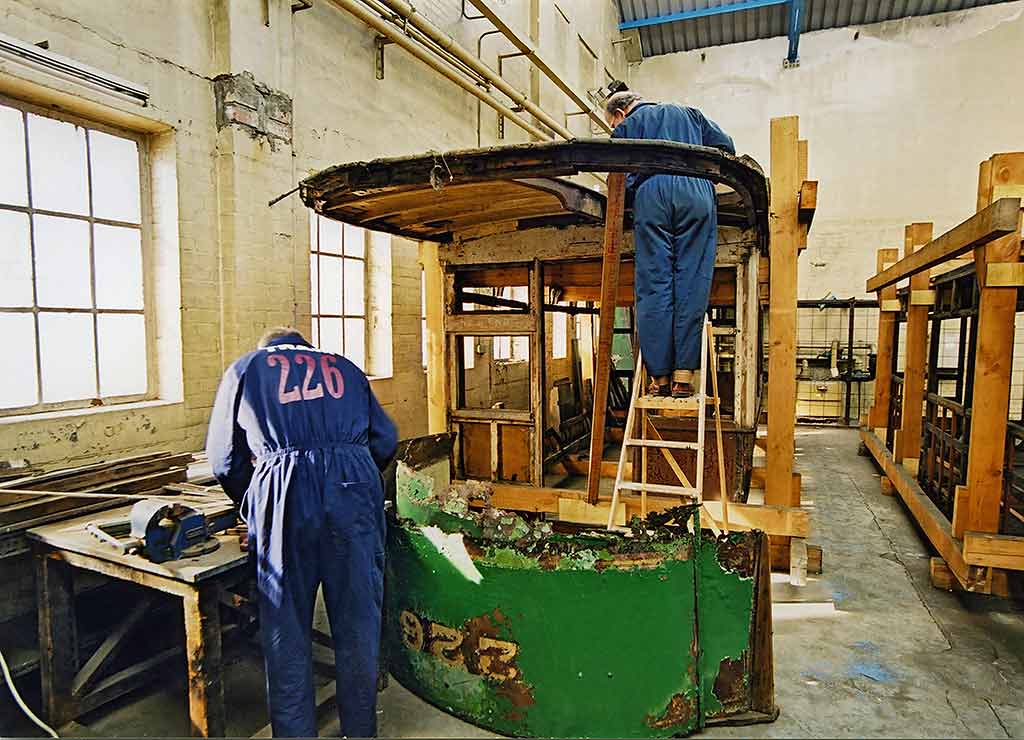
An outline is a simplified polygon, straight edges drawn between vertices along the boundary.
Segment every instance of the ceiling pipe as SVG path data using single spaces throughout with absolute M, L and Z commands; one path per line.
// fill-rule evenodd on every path
M 550 140 L 551 136 L 520 117 L 514 111 L 480 88 L 473 82 L 458 74 L 439 59 L 413 41 L 392 24 L 371 11 L 358 0 L 331 0 L 336 6 L 348 12 L 382 35 L 393 41 L 425 64 L 475 97 L 496 110 L 528 133 L 542 140 Z
M 539 55 L 531 42 L 521 37 L 491 8 L 485 0 L 468 0 L 471 4 L 495 26 L 515 47 L 529 58 L 532 64 L 544 74 L 554 84 L 573 101 L 602 129 L 607 133 L 611 133 L 611 128 L 606 122 L 601 115 L 584 96 L 577 92 L 544 61 Z
M 517 90 L 487 65 L 475 57 L 447 33 L 433 24 L 405 0 L 377 0 L 405 19 L 437 45 L 442 48 L 489 82 L 499 91 L 542 123 L 560 136 L 568 140 L 575 138 L 573 134 L 553 117 L 533 102 L 528 96 Z

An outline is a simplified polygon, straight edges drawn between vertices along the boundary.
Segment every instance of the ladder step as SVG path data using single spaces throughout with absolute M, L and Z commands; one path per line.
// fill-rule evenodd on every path
M 676 449 L 685 449 L 694 450 L 698 449 L 698 443 L 692 442 L 651 439 L 643 439 L 629 438 L 623 441 L 627 445 L 632 446 Z
M 635 404 L 636 408 L 657 409 L 689 410 L 698 411 L 700 402 L 699 397 L 695 396 L 687 398 L 676 398 L 663 396 L 645 395 L 637 398 Z M 709 396 L 706 400 L 707 405 L 712 406 L 716 404 L 716 399 Z
M 619 489 L 652 493 L 662 493 L 672 495 L 684 496 L 694 498 L 698 498 L 698 494 L 697 489 L 690 487 L 677 486 L 660 484 L 632 482 L 621 482 L 618 486 Z

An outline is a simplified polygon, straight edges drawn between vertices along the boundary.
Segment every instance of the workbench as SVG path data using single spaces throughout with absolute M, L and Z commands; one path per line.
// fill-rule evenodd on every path
M 151 594 L 132 607 L 91 656 L 79 656 L 74 600 L 74 570 L 85 569 L 181 598 L 184 613 L 185 635 L 184 651 L 187 659 L 190 721 L 192 736 L 221 737 L 225 735 L 225 714 L 222 665 L 220 605 L 226 591 L 248 577 L 248 555 L 241 550 L 236 536 L 219 535 L 220 548 L 203 556 L 156 564 L 139 555 L 123 554 L 86 531 L 88 522 L 111 522 L 129 517 L 130 505 L 38 527 L 26 532 L 32 544 L 37 573 L 39 644 L 43 708 L 50 724 L 56 728 L 154 679 L 159 665 L 183 652 L 178 644 L 111 674 L 110 666 L 132 630 L 142 621 L 157 594 Z M 197 506 L 210 513 L 226 504 L 216 503 Z

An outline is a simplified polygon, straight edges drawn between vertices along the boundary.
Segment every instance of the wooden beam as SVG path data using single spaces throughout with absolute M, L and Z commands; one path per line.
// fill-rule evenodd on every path
M 874 387 L 874 404 L 870 410 L 869 427 L 882 427 L 888 424 L 889 409 L 891 398 L 892 372 L 895 331 L 898 318 L 895 313 L 883 311 L 879 313 L 878 330 L 876 372 Z M 878 249 L 876 256 L 877 272 L 883 272 L 885 263 L 895 263 L 899 258 L 899 249 Z M 895 285 L 890 285 L 877 292 L 880 305 L 885 301 L 897 299 L 897 289 Z
M 1024 287 L 1024 262 L 991 262 L 986 264 L 984 283 L 983 287 Z
M 920 454 L 924 397 L 926 386 L 926 369 L 928 349 L 928 305 L 909 305 L 907 311 L 904 377 L 901 422 L 901 430 L 894 455 L 896 461 L 917 460 Z M 905 228 L 904 258 L 911 257 L 932 239 L 933 225 L 929 223 L 913 223 Z M 911 294 L 929 288 L 928 270 L 922 270 L 911 275 L 910 287 Z
M 869 429 L 861 428 L 860 433 L 861 439 L 885 474 L 892 482 L 897 492 L 929 541 L 942 557 L 960 584 L 967 590 L 984 592 L 984 588 L 970 577 L 968 565 L 963 557 L 960 542 L 954 538 L 950 522 L 921 489 L 912 475 L 902 466 L 897 464 L 885 446 L 884 442 Z
M 944 234 L 935 239 L 913 254 L 904 258 L 888 269 L 867 280 L 866 292 L 874 292 L 947 260 L 952 259 L 995 240 L 1017 231 L 1017 216 L 1021 202 L 1021 198 L 1004 198 L 997 201 Z
M 448 382 L 446 375 L 444 316 L 444 277 L 438 257 L 438 245 L 434 242 L 420 242 L 420 260 L 424 273 L 423 288 L 425 293 L 424 300 L 426 310 L 427 386 L 428 433 L 435 434 L 446 432 L 448 400 L 447 394 Z
M 818 181 L 804 181 L 801 185 L 799 193 L 799 220 L 801 224 L 810 225 L 813 219 L 817 203 Z
M 191 736 L 196 737 L 224 737 L 226 728 L 221 641 L 219 594 L 221 584 L 213 582 L 191 590 L 183 598 Z
M 530 400 L 534 423 L 532 438 L 531 461 L 531 476 L 535 485 L 544 485 L 544 433 L 546 429 L 547 391 L 547 355 L 545 334 L 544 294 L 545 286 L 543 264 L 538 260 L 534 260 L 530 276 L 530 293 L 529 297 L 531 314 L 534 324 L 534 331 L 531 341 L 530 370 Z
M 799 499 L 793 497 L 792 476 L 795 450 L 794 443 L 796 404 L 796 342 L 797 264 L 799 233 L 798 208 L 800 177 L 798 117 L 790 116 L 771 120 L 770 289 L 769 320 L 770 353 L 769 358 L 767 479 L 765 501 L 770 505 L 799 506 Z
M 598 501 L 600 481 L 600 468 L 603 455 L 608 394 L 611 366 L 611 353 L 619 275 L 620 253 L 623 236 L 623 223 L 625 199 L 625 174 L 612 172 L 608 177 L 608 197 L 606 213 L 602 270 L 602 291 L 599 318 L 599 337 L 597 357 L 594 373 L 594 397 L 587 491 L 587 501 L 595 505 Z
M 967 531 L 998 532 L 1003 488 L 1003 473 L 1007 424 L 1014 343 L 1017 288 L 987 286 L 980 288 L 977 345 L 974 361 L 972 418 L 967 476 L 966 519 L 960 520 Z M 1020 254 L 1021 213 L 1019 209 L 1020 199 L 1012 199 L 1018 206 L 1013 232 L 976 250 L 975 259 L 979 275 L 983 275 L 987 264 L 1018 261 Z
M 981 532 L 966 532 L 963 539 L 963 555 L 966 562 L 970 565 L 974 565 L 1007 569 L 1012 570 L 1024 570 L 1024 537 L 1012 536 Z
M 38 553 L 36 557 L 36 586 L 38 609 L 39 658 L 44 718 L 52 725 L 59 726 L 75 717 L 72 686 L 78 666 L 76 625 L 72 568 L 64 561 L 48 553 Z

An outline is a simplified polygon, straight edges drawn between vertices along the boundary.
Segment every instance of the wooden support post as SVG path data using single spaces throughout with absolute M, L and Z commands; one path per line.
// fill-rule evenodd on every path
M 608 177 L 608 191 L 605 221 L 601 292 L 601 300 L 599 312 L 599 339 L 596 365 L 594 369 L 594 397 L 587 491 L 587 502 L 597 504 L 599 493 L 601 464 L 603 453 L 608 392 L 611 369 L 611 352 L 619 278 L 620 256 L 623 237 L 623 222 L 625 199 L 625 174 L 612 172 Z
M 907 317 L 902 411 L 901 416 L 901 429 L 898 435 L 894 458 L 897 463 L 907 460 L 916 462 L 920 456 L 920 451 L 928 344 L 928 305 L 914 305 L 911 301 L 907 309 Z M 909 256 L 932 240 L 932 223 L 915 223 L 906 226 L 904 256 Z M 929 270 L 924 270 L 911 276 L 909 291 L 927 290 L 929 285 Z
M 72 687 L 78 666 L 76 622 L 74 606 L 73 579 L 70 566 L 55 556 L 39 553 L 36 557 L 37 570 L 36 581 L 38 609 L 39 653 L 43 711 L 48 722 L 56 728 L 75 717 L 72 695 Z
M 798 220 L 799 174 L 798 116 L 790 116 L 771 120 L 770 283 L 769 326 L 770 344 L 769 365 L 767 470 L 765 501 L 770 505 L 799 506 L 799 496 L 793 496 L 792 476 L 795 450 L 794 445 L 796 402 L 796 342 L 797 262 L 800 227 Z
M 444 277 L 438 257 L 438 245 L 433 242 L 420 242 L 420 260 L 424 273 L 424 300 L 426 309 L 427 383 L 428 431 L 431 435 L 448 431 L 447 409 L 448 405 L 445 353 L 444 311 Z M 461 350 L 462 338 L 456 343 Z
M 870 411 L 868 426 L 873 429 L 888 426 L 889 410 L 891 398 L 892 376 L 895 330 L 898 319 L 898 313 L 886 310 L 886 301 L 893 301 L 897 299 L 897 287 L 893 285 L 878 291 L 878 299 L 881 310 L 879 315 L 876 370 L 874 388 L 874 404 Z M 881 249 L 877 251 L 876 267 L 878 273 L 882 272 L 887 264 L 895 263 L 899 258 L 899 249 Z
M 222 679 L 222 665 L 220 607 L 220 584 L 212 583 L 183 594 L 191 735 L 195 737 L 224 737 L 226 726 L 224 695 Z
M 530 355 L 530 398 L 534 423 L 533 428 L 531 458 L 531 475 L 536 486 L 544 486 L 544 435 L 546 427 L 546 385 L 546 351 L 544 301 L 545 296 L 543 263 L 535 258 L 530 275 L 530 308 L 534 321 Z
M 965 531 L 998 532 L 1003 491 L 1003 473 L 1013 350 L 1017 288 L 985 285 L 987 263 L 1018 262 L 1021 248 L 1021 219 L 1019 211 L 1016 231 L 975 250 L 975 259 L 980 289 L 977 348 L 974 360 L 972 415 L 966 490 L 966 506 L 960 506 L 954 525 L 954 536 L 962 537 Z M 990 161 L 988 185 L 979 187 L 979 201 L 986 194 L 993 199 L 1001 195 L 999 189 L 1024 184 L 1024 153 L 993 156 Z

